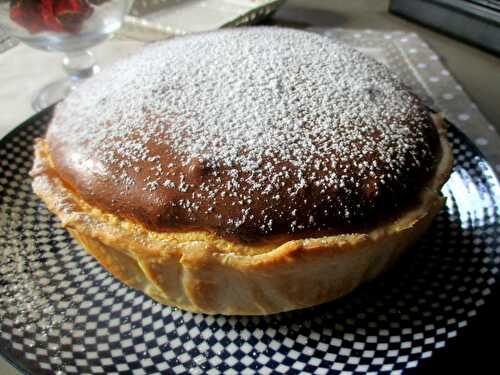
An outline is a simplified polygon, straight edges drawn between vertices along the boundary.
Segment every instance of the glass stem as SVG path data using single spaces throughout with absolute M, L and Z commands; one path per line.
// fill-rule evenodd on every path
M 90 77 L 94 75 L 99 72 L 99 68 L 96 64 L 95 58 L 91 52 L 87 50 L 79 51 L 68 52 L 63 59 L 63 67 L 65 71 L 73 82 L 77 83 L 77 82 Z

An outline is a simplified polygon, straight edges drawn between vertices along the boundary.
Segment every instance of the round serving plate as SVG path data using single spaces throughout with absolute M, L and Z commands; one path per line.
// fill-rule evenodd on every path
M 493 171 L 480 153 L 462 133 L 450 125 L 449 134 L 455 158 L 454 172 L 442 191 L 448 202 L 424 237 L 389 273 L 337 301 L 312 308 L 265 317 L 224 317 L 190 313 L 160 305 L 141 293 L 126 287 L 116 280 L 76 243 L 32 192 L 29 172 L 32 162 L 33 140 L 44 133 L 51 114 L 50 109 L 35 116 L 17 128 L 0 142 L 0 352 L 24 373 L 45 374 L 122 373 L 146 374 L 175 373 L 203 374 L 330 373 L 354 374 L 371 372 L 402 373 L 408 369 L 417 367 L 461 333 L 468 324 L 488 306 L 490 295 L 498 283 L 500 222 L 499 217 L 500 188 Z

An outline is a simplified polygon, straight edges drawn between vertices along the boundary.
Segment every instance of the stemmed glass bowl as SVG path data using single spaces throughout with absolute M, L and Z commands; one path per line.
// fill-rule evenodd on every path
M 99 69 L 92 54 L 88 49 L 102 42 L 108 38 L 121 27 L 122 23 L 134 0 L 0 0 L 0 28 L 11 36 L 32 47 L 47 51 L 63 52 L 64 56 L 62 60 L 63 68 L 67 74 L 66 78 L 49 84 L 37 92 L 32 101 L 33 109 L 40 110 L 47 107 L 62 99 L 83 80 L 97 73 Z

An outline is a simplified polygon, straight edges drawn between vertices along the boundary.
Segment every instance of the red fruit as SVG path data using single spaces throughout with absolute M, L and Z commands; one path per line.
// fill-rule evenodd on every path
M 15 22 L 25 28 L 31 33 L 37 33 L 42 31 L 45 29 L 44 22 L 41 15 L 41 5 L 39 1 L 33 0 L 12 0 L 10 6 L 10 18 Z
M 65 31 L 63 26 L 59 20 L 55 17 L 54 10 L 54 0 L 40 0 L 41 4 L 42 19 L 43 19 L 46 29 L 46 30 L 51 31 L 60 32 Z
M 54 15 L 63 26 L 65 30 L 69 32 L 76 33 L 80 31 L 84 21 L 90 17 L 93 13 L 93 9 L 86 0 L 56 0 L 54 7 Z
M 10 16 L 12 20 L 27 29 L 32 33 L 36 33 L 44 31 L 63 32 L 77 33 L 80 31 L 84 21 L 92 15 L 93 11 L 92 5 L 86 0 L 11 0 L 10 7 Z

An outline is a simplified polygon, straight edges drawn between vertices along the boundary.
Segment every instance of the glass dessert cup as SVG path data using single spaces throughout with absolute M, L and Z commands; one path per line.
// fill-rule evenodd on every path
M 32 100 L 32 107 L 38 111 L 51 105 L 63 99 L 83 80 L 92 76 L 98 72 L 99 68 L 89 48 L 96 46 L 107 39 L 121 27 L 124 18 L 132 4 L 134 0 L 0 0 L 0 28 L 13 37 L 36 49 L 59 52 L 63 53 L 62 65 L 67 77 L 51 83 L 37 91 Z

